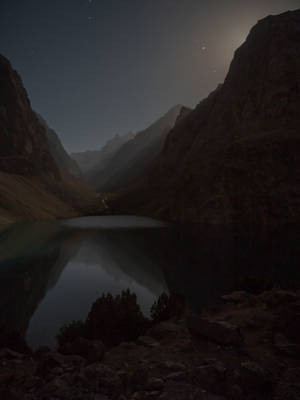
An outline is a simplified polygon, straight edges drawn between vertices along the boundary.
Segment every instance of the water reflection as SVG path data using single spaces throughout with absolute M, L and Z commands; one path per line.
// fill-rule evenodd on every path
M 54 345 L 57 331 L 63 324 L 75 319 L 85 318 L 94 300 L 104 292 L 119 293 L 124 289 L 129 288 L 136 293 L 143 312 L 148 315 L 150 307 L 162 291 L 170 290 L 184 294 L 192 308 L 197 309 L 218 300 L 220 296 L 233 289 L 236 281 L 240 276 L 267 276 L 283 286 L 299 280 L 299 233 L 294 227 L 286 226 L 268 233 L 258 230 L 247 231 L 243 228 L 239 230 L 231 226 L 206 226 L 168 227 L 154 220 L 135 217 L 114 217 L 83 218 L 61 222 L 45 222 L 15 225 L 0 234 L 0 325 L 19 331 L 26 336 L 31 345 Z
M 129 288 L 136 293 L 142 310 L 145 314 L 149 314 L 151 306 L 161 292 L 167 290 L 159 258 L 158 246 L 160 233 L 155 227 L 161 227 L 150 219 L 148 229 L 146 219 L 133 219 L 133 229 L 128 229 L 120 218 L 121 228 L 117 229 L 115 217 L 111 229 L 95 229 L 95 220 L 91 229 L 80 223 L 80 227 L 67 227 L 60 223 L 21 224 L 13 227 L 2 234 L 0 238 L 1 262 L 0 271 L 1 286 L 0 303 L 0 324 L 27 334 L 27 339 L 30 345 L 54 345 L 56 332 L 63 324 L 74 319 L 85 318 L 94 300 L 104 292 L 119 293 L 124 289 Z

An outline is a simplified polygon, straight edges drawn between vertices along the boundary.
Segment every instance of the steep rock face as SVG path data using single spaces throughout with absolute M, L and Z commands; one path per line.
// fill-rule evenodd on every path
M 197 106 L 195 110 L 178 122 L 168 136 L 167 140 L 157 166 L 153 172 L 145 178 L 145 183 L 137 189 L 141 195 L 138 201 L 136 191 L 127 192 L 115 205 L 131 211 L 135 209 L 142 213 L 166 217 L 173 220 L 189 222 L 213 222 L 220 223 L 236 221 L 248 223 L 258 223 L 269 224 L 287 221 L 294 221 L 299 218 L 300 178 L 300 42 L 300 10 L 263 19 L 252 29 L 246 41 L 236 52 L 225 82 Z
M 65 170 L 77 177 L 80 177 L 81 173 L 80 169 L 75 160 L 70 157 L 64 148 L 61 141 L 58 136 L 56 132 L 48 126 L 47 122 L 44 120 L 42 116 L 36 113 L 39 120 L 42 124 L 44 126 L 49 145 L 50 152 L 54 159 L 60 169 Z
M 0 151 L 0 170 L 11 173 L 15 173 L 23 175 L 47 175 L 57 179 L 60 177 L 59 171 L 50 153 L 45 131 L 32 109 L 21 79 L 17 72 L 13 70 L 9 61 L 0 55 L 0 140 L 1 144 Z
M 106 191 L 115 191 L 130 184 L 141 177 L 152 168 L 156 159 L 163 147 L 165 139 L 170 130 L 174 125 L 182 109 L 182 105 L 177 105 L 172 108 L 162 117 L 142 132 L 137 133 L 135 137 L 120 148 L 120 149 L 108 163 L 104 169 L 95 169 L 87 176 L 87 180 L 96 186 L 99 190 Z
M 93 170 L 103 170 L 109 161 L 116 153 L 120 148 L 123 145 L 130 140 L 134 138 L 135 135 L 132 131 L 124 135 L 116 135 L 111 139 L 99 150 L 90 150 L 82 152 L 75 153 L 71 153 L 71 158 L 76 161 L 80 168 L 83 173 L 88 175 L 92 173 Z
M 58 167 L 52 155 L 47 137 L 45 128 L 32 109 L 21 79 L 17 72 L 13 70 L 8 60 L 0 55 L 0 227 L 23 219 L 47 219 L 73 217 L 94 208 L 96 200 L 96 192 L 63 169 Z

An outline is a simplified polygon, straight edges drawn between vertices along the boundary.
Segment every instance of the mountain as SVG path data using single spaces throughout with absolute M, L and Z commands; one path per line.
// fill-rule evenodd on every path
M 261 20 L 253 27 L 244 44 L 236 51 L 225 81 L 190 113 L 178 122 L 168 135 L 166 142 L 155 167 L 143 180 L 141 184 L 121 194 L 114 205 L 117 212 L 132 212 L 147 215 L 155 215 L 175 221 L 190 222 L 262 224 L 268 226 L 284 222 L 299 220 L 300 212 L 300 50 L 299 42 L 300 32 L 300 9 L 275 16 L 269 16 Z
M 90 150 L 82 152 L 74 152 L 70 154 L 71 158 L 78 164 L 82 172 L 83 173 L 87 173 L 95 168 L 99 170 L 103 168 L 109 160 L 120 148 L 124 144 L 128 141 L 134 138 L 135 134 L 131 132 L 124 135 L 116 135 L 111 139 L 99 150 Z
M 9 61 L 4 57 L 0 55 L 0 184 L 0 226 L 23 219 L 42 219 L 70 217 L 78 215 L 80 209 L 86 205 L 90 206 L 95 200 L 95 192 L 86 185 L 58 167 L 52 155 L 47 137 L 45 128 L 32 109 L 31 105 L 19 74 L 13 69 Z
M 0 152 L 0 170 L 23 175 L 39 175 L 43 174 L 56 179 L 60 179 L 59 170 L 50 152 L 48 143 L 44 129 L 32 109 L 21 79 L 17 72 L 13 70 L 8 60 L 0 55 L 0 139 L 1 143 Z
M 146 129 L 136 134 L 134 138 L 123 145 L 119 150 L 106 164 L 105 168 L 98 168 L 96 167 L 85 175 L 87 181 L 101 191 L 115 191 L 132 183 L 143 176 L 153 165 L 164 144 L 165 139 L 168 133 L 173 126 L 182 109 L 182 105 L 177 105 L 169 110 L 166 114 Z
M 49 127 L 47 123 L 42 116 L 37 113 L 36 114 L 39 120 L 44 127 L 48 141 L 50 152 L 56 163 L 59 168 L 67 171 L 76 177 L 80 177 L 81 173 L 80 169 L 76 162 L 70 157 L 64 148 L 58 136 L 54 130 Z

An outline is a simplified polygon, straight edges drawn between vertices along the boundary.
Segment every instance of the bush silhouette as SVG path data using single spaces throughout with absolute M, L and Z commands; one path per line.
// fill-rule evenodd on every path
M 158 323 L 174 317 L 177 318 L 181 317 L 185 309 L 185 301 L 183 296 L 179 294 L 169 294 L 163 293 L 153 305 L 151 309 L 151 313 L 152 321 L 143 315 L 137 302 L 136 294 L 132 293 L 128 289 L 116 296 L 112 296 L 110 293 L 104 294 L 94 302 L 85 322 L 79 321 L 73 321 L 69 324 L 63 326 L 57 334 L 58 345 L 62 346 L 68 343 L 72 343 L 76 338 L 81 337 L 92 340 L 100 340 L 108 347 L 114 346 L 124 341 L 132 341 L 145 333 L 152 323 Z
M 163 292 L 155 303 L 151 306 L 151 317 L 154 323 L 157 323 L 168 320 L 172 318 L 180 318 L 185 310 L 185 300 L 183 295 L 175 293 L 171 293 L 169 296 L 167 293 Z
M 58 344 L 61 346 L 67 343 L 71 343 L 71 342 L 75 341 L 76 338 L 85 336 L 85 324 L 83 321 L 79 320 L 73 320 L 71 323 L 63 325 L 60 329 L 56 336 L 57 338 Z
M 139 336 L 143 334 L 149 325 L 150 321 L 143 315 L 137 302 L 136 295 L 128 289 L 115 297 L 108 293 L 101 296 L 93 305 L 86 321 L 86 336 L 90 339 L 100 339 L 107 345 L 116 345 L 123 341 L 128 341 L 136 339 Z

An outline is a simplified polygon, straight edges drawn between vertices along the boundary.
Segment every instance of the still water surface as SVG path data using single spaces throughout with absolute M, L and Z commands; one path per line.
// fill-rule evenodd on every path
M 17 224 L 3 233 L 0 242 L 1 253 L 0 258 L 2 291 L 1 296 L 1 321 L 3 325 L 12 327 L 26 334 L 27 341 L 31 346 L 44 345 L 55 345 L 56 333 L 62 325 L 76 319 L 85 319 L 92 303 L 103 293 L 119 294 L 123 290 L 128 288 L 136 293 L 138 301 L 144 314 L 149 315 L 151 306 L 160 294 L 167 289 L 156 248 L 156 244 L 159 240 L 159 232 L 166 228 L 160 221 L 141 217 L 126 217 L 104 216 L 102 217 L 87 217 L 57 222 L 41 222 Z
M 144 314 L 149 315 L 151 305 L 163 291 L 182 292 L 193 309 L 199 309 L 208 304 L 214 304 L 224 293 L 232 291 L 241 277 L 250 276 L 271 278 L 284 286 L 299 280 L 299 235 L 292 227 L 282 227 L 272 235 L 257 231 L 246 232 L 243 226 L 239 233 L 231 226 L 169 226 L 159 221 L 147 218 L 130 216 L 103 216 L 79 218 L 61 221 L 22 223 L 11 226 L 0 234 L 0 326 L 21 332 L 33 348 L 42 345 L 55 345 L 57 331 L 63 325 L 75 319 L 85 319 L 93 302 L 104 293 L 118 294 L 127 288 L 136 293 L 138 301 Z

